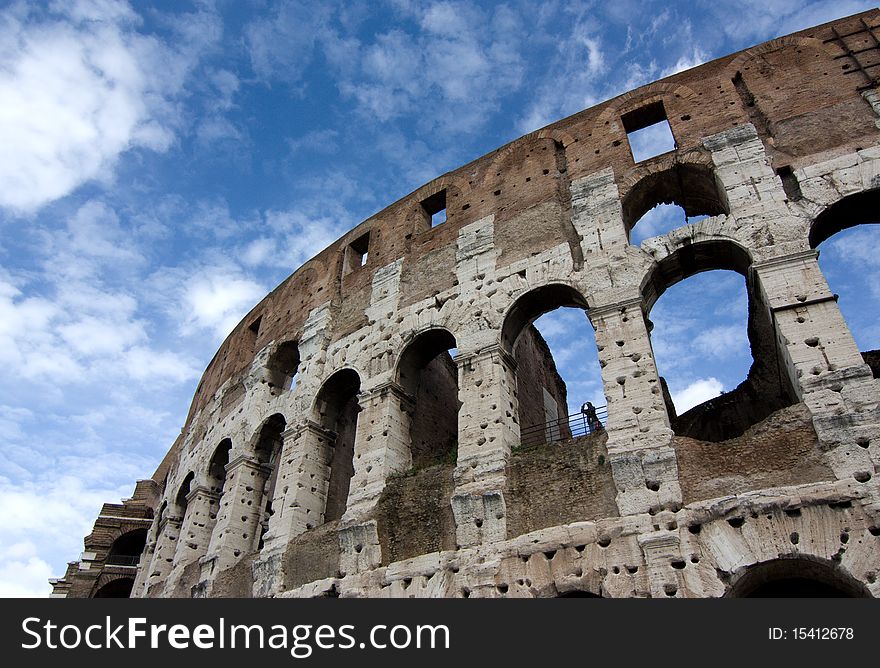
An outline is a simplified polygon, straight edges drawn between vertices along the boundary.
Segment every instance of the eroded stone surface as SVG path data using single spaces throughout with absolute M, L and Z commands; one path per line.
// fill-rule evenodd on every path
M 800 574 L 829 581 L 850 594 L 880 595 L 880 503 L 876 473 L 880 457 L 880 392 L 819 269 L 815 243 L 854 222 L 880 181 L 877 96 L 854 71 L 841 70 L 839 56 L 853 45 L 833 39 L 832 28 L 856 41 L 880 21 L 877 10 L 791 35 L 650 84 L 535 132 L 426 185 L 363 223 L 297 270 L 238 324 L 206 370 L 180 436 L 154 475 L 122 506 L 105 506 L 82 556 L 53 587 L 56 596 L 92 596 L 123 579 L 136 596 L 544 597 L 584 593 L 606 596 L 698 597 L 748 594 L 757 579 Z M 732 409 L 721 401 L 684 420 L 670 413 L 651 347 L 648 313 L 664 289 L 700 270 L 734 269 L 747 277 L 754 366 Z M 565 390 L 548 355 L 528 326 L 536 317 L 561 305 L 583 308 L 595 333 L 609 413 L 605 432 L 536 449 L 521 448 L 520 428 L 565 411 Z M 634 164 L 625 127 L 659 102 L 677 141 L 677 150 Z M 629 233 L 646 209 L 670 200 L 706 218 L 634 246 Z M 110 563 L 123 536 L 148 527 L 138 567 Z M 429 214 L 442 200 L 448 221 L 432 229 Z M 690 420 L 725 419 L 725 430 L 701 429 Z M 691 437 L 674 435 L 688 420 Z

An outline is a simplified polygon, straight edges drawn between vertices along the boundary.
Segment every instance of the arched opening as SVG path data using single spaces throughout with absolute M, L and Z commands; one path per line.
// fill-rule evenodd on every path
M 156 517 L 156 521 L 157 525 L 161 527 L 166 518 L 167 512 L 167 501 L 163 500 L 160 506 Z
M 118 537 L 112 544 L 105 563 L 108 565 L 131 566 L 137 566 L 146 543 L 147 537 L 147 529 L 143 528 L 127 532 Z
M 458 395 L 458 369 L 449 351 L 455 351 L 457 345 L 454 336 L 445 329 L 430 329 L 420 334 L 408 344 L 401 356 L 397 373 L 398 382 L 413 402 L 409 432 L 413 469 L 419 469 L 436 464 L 454 462 L 456 457 L 458 442 L 458 413 L 460 406 Z
M 629 190 L 622 202 L 624 224 L 632 243 L 639 243 L 646 238 L 667 232 L 683 225 L 695 222 L 704 217 L 728 213 L 728 207 L 716 180 L 713 170 L 704 165 L 675 163 L 671 168 L 647 175 Z M 644 228 L 636 233 L 633 229 L 639 224 Z
M 761 301 L 750 271 L 751 259 L 746 251 L 732 241 L 707 241 L 683 246 L 657 264 L 642 287 L 650 318 L 652 344 L 673 431 L 678 435 L 717 443 L 737 436 L 775 411 L 795 403 L 796 397 L 780 357 L 774 325 L 769 311 Z
M 232 446 L 231 440 L 227 438 L 221 441 L 217 447 L 209 463 L 208 472 L 209 485 L 212 491 L 222 495 L 223 490 L 226 478 L 226 467 L 229 462 L 229 457 Z
M 520 426 L 521 446 L 525 447 L 568 440 L 600 431 L 605 418 L 605 400 L 595 340 L 595 332 L 586 313 L 587 301 L 574 289 L 564 284 L 552 284 L 537 288 L 521 296 L 509 311 L 502 329 L 503 346 L 513 354 L 516 365 L 518 420 Z
M 186 514 L 188 503 L 188 499 L 194 479 L 194 472 L 189 472 L 181 484 L 175 497 L 175 504 L 178 515 L 182 521 Z
M 665 235 L 674 230 L 700 221 L 708 217 L 707 215 L 688 216 L 684 208 L 676 204 L 668 204 L 660 203 L 651 208 L 640 218 L 634 224 L 630 234 L 630 242 L 634 245 L 640 245 L 645 239 Z
M 760 563 L 750 567 L 734 581 L 725 596 L 735 598 L 870 598 L 871 596 L 865 585 L 832 562 L 804 557 L 782 558 Z
M 110 581 L 99 588 L 93 596 L 95 598 L 129 598 L 131 594 L 134 584 L 134 578 L 123 577 Z
M 255 454 L 257 461 L 268 469 L 264 476 L 262 483 L 262 494 L 259 498 L 259 506 L 262 510 L 257 548 L 261 550 L 263 543 L 263 537 L 268 528 L 268 522 L 273 512 L 272 504 L 278 475 L 278 462 L 280 458 L 283 444 L 283 439 L 282 435 L 286 427 L 286 419 L 280 414 L 273 414 L 262 424 L 255 446 Z
M 351 478 L 354 472 L 354 446 L 357 428 L 357 421 L 360 410 L 358 395 L 360 391 L 360 378 L 353 369 L 343 369 L 333 374 L 323 385 L 317 396 L 315 405 L 320 424 L 332 438 L 332 453 L 329 459 L 330 469 L 324 515 L 324 523 L 340 519 L 346 510 Z
M 300 362 L 300 356 L 297 341 L 288 341 L 278 345 L 268 360 L 266 367 L 266 380 L 273 394 L 290 389 L 295 385 L 295 379 Z
M 846 197 L 828 208 L 816 218 L 810 229 L 809 240 L 812 248 L 820 247 L 819 266 L 832 292 L 839 295 L 838 306 L 866 362 L 871 368 L 875 378 L 880 378 L 880 314 L 877 307 L 880 296 L 880 255 L 875 251 L 880 245 L 880 196 L 880 190 L 873 190 Z
M 590 598 L 599 599 L 604 597 L 599 594 L 584 590 L 575 590 L 567 592 L 559 593 L 555 598 Z

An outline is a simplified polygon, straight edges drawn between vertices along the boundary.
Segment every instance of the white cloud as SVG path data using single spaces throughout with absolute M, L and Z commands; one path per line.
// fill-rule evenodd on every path
M 340 92 L 355 100 L 363 114 L 385 123 L 406 116 L 414 116 L 422 128 L 458 134 L 472 132 L 483 126 L 491 114 L 498 108 L 500 99 L 518 89 L 523 80 L 522 38 L 523 30 L 519 16 L 508 7 L 500 7 L 489 13 L 472 3 L 440 2 L 426 7 L 408 7 L 407 11 L 423 30 L 415 34 L 396 26 L 379 35 L 370 43 L 360 45 L 359 70 L 348 67 L 341 68 Z
M 6 550 L 0 549 L 0 598 L 34 598 L 47 597 L 51 590 L 48 580 L 53 574 L 51 566 L 45 560 L 33 555 L 16 559 L 14 553 L 20 551 L 20 547 L 27 544 L 19 543 Z M 64 574 L 57 572 L 56 577 Z
M 724 358 L 740 356 L 749 352 L 750 346 L 746 329 L 738 324 L 710 327 L 700 332 L 693 340 L 694 347 L 703 354 L 716 358 Z
M 277 79 L 296 83 L 312 60 L 317 36 L 325 34 L 330 7 L 317 3 L 306 3 L 289 0 L 275 5 L 271 15 L 254 21 L 245 30 L 245 37 L 253 69 L 261 79 Z
M 138 17 L 125 2 L 101 2 L 55 3 L 51 11 L 39 17 L 9 11 L 0 21 L 0 58 L 5 64 L 0 77 L 0 205 L 18 212 L 32 212 L 51 201 L 64 196 L 86 181 L 109 178 L 119 155 L 134 146 L 164 152 L 173 140 L 173 128 L 167 116 L 167 97 L 176 92 L 182 82 L 162 65 L 169 59 L 161 42 L 136 32 Z
M 237 269 L 230 267 L 218 266 L 203 269 L 188 280 L 183 291 L 183 312 L 187 314 L 185 330 L 208 330 L 218 339 L 225 338 L 246 313 L 258 303 L 266 293 L 265 288 L 254 281 L 237 273 Z
M 103 503 L 120 499 L 127 490 L 106 486 L 86 487 L 82 481 L 71 475 L 57 476 L 51 470 L 38 482 L 20 482 L 13 487 L 8 479 L 0 478 L 0 514 L 5 518 L 0 527 L 0 597 L 47 596 L 50 591 L 47 578 L 62 576 L 41 556 L 61 550 L 69 554 L 69 559 L 76 558 L 83 549 L 82 537 L 90 533 L 93 522 Z
M 671 392 L 673 403 L 679 415 L 696 406 L 712 398 L 719 396 L 723 390 L 723 385 L 719 380 L 713 377 L 703 379 L 699 379 L 691 383 L 682 390 L 675 392 Z
M 671 66 L 663 70 L 661 76 L 666 77 L 698 66 L 708 61 L 711 56 L 695 45 L 690 53 L 682 54 L 676 62 Z

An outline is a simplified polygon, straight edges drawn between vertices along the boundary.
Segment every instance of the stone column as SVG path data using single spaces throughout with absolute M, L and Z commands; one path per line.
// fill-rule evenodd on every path
M 220 495 L 203 485 L 198 485 L 187 495 L 187 508 L 183 518 L 175 551 L 171 570 L 167 579 L 165 591 L 171 594 L 182 577 L 187 566 L 199 560 L 207 551 L 217 517 Z
M 880 398 L 877 384 L 857 347 L 817 262 L 818 251 L 810 250 L 753 264 L 763 302 L 770 311 L 776 334 L 781 363 L 787 371 L 798 396 L 809 408 L 820 440 L 828 449 L 827 460 L 839 478 L 857 477 L 873 471 L 873 464 L 866 444 L 880 436 Z
M 213 531 L 207 553 L 202 562 L 202 580 L 210 578 L 219 571 L 228 569 L 253 550 L 263 514 L 263 489 L 272 468 L 240 454 L 226 466 L 227 475 L 223 494 L 220 500 L 216 524 Z
M 272 552 L 284 548 L 291 539 L 308 530 L 323 524 L 330 473 L 330 463 L 335 435 L 310 419 L 283 432 L 284 443 L 279 463 L 279 476 L 272 505 L 274 513 L 269 520 L 269 528 L 264 540 L 264 552 Z
M 412 465 L 410 429 L 414 400 L 400 385 L 393 381 L 381 384 L 359 395 L 360 406 L 354 448 L 354 472 L 351 480 L 346 510 L 340 523 L 339 542 L 341 555 L 340 564 L 343 573 L 349 574 L 375 568 L 382 562 L 376 521 L 369 517 L 383 491 L 388 477 L 393 474 L 408 471 Z
M 627 301 L 591 308 L 588 314 L 595 329 L 605 395 L 608 403 L 608 453 L 617 490 L 617 504 L 622 515 L 642 513 L 661 508 L 675 508 L 682 502 L 675 453 L 671 446 L 672 432 L 662 393 L 646 320 L 643 300 L 639 297 Z
M 182 518 L 168 515 L 159 525 L 155 549 L 145 580 L 144 591 L 144 597 L 160 595 L 163 590 L 165 581 L 171 570 L 177 543 L 180 531 Z
M 359 395 L 359 402 L 362 409 L 359 413 L 354 448 L 354 472 L 351 480 L 348 501 L 342 524 L 355 523 L 366 517 L 372 510 L 383 490 L 389 475 L 409 470 L 412 465 L 410 446 L 411 414 L 414 409 L 414 400 L 397 382 L 387 382 Z
M 458 545 L 467 546 L 506 539 L 506 509 L 502 490 L 506 484 L 505 470 L 512 448 L 519 444 L 518 407 L 516 393 L 516 362 L 500 345 L 493 345 L 472 353 L 459 354 L 456 359 L 459 371 L 459 398 L 462 403 L 459 413 L 458 457 L 455 472 L 456 487 L 452 499 Z
M 153 521 L 148 532 L 147 538 L 144 550 L 141 556 L 134 584 L 132 589 L 131 598 L 139 598 L 143 597 L 146 583 L 150 570 L 155 552 L 159 530 L 159 523 L 160 519 L 157 515 Z

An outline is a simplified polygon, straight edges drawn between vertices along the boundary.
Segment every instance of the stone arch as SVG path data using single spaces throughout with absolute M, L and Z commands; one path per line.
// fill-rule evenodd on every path
M 327 436 L 329 447 L 326 452 L 324 458 L 329 469 L 326 474 L 327 490 L 323 505 L 323 522 L 339 520 L 346 511 L 351 479 L 354 473 L 354 448 L 360 404 L 358 399 L 361 387 L 360 376 L 353 368 L 345 367 L 334 372 L 324 382 L 316 395 L 312 411 L 313 418 Z
M 830 56 L 837 55 L 836 48 L 816 38 L 787 35 L 747 49 L 731 60 L 726 69 L 732 77 L 737 71 L 741 71 L 746 63 L 762 55 L 788 47 L 793 48 L 810 48 L 821 51 Z
M 541 285 L 533 286 L 516 296 L 509 307 L 504 317 L 501 332 L 501 345 L 505 352 L 512 354 L 518 338 L 525 329 L 540 316 L 561 307 L 581 308 L 586 312 L 588 308 L 587 300 L 577 287 L 561 282 L 551 282 Z
M 557 594 L 556 598 L 605 598 L 600 594 L 594 593 L 590 591 L 577 589 L 579 590 L 571 590 Z
M 258 542 L 255 546 L 258 550 L 262 543 L 262 538 L 268 527 L 268 521 L 274 511 L 272 506 L 283 444 L 283 433 L 287 426 L 287 421 L 281 413 L 275 413 L 266 418 L 257 432 L 252 442 L 254 458 L 261 467 L 261 473 L 255 482 L 255 486 L 260 492 L 255 500 L 255 504 L 259 511 Z
M 679 99 L 686 103 L 695 104 L 699 97 L 690 87 L 681 84 L 656 82 L 621 95 L 606 106 L 596 120 L 596 126 L 610 124 L 612 120 L 639 107 L 660 100 L 672 98 Z
M 865 263 L 865 258 L 857 255 L 859 249 L 871 248 L 879 229 L 869 230 L 864 228 L 843 237 L 844 246 L 836 246 L 832 243 L 827 256 L 820 248 L 818 259 L 819 269 L 829 284 L 829 290 L 836 293 L 840 287 L 839 304 L 840 314 L 856 344 L 862 351 L 861 356 L 870 367 L 874 378 L 880 378 L 880 351 L 876 336 L 872 335 L 873 323 L 873 302 L 871 284 L 873 272 Z M 810 222 L 808 238 L 809 247 L 815 249 L 839 233 L 859 226 L 880 224 L 880 189 L 874 188 L 848 195 L 823 208 Z M 852 272 L 853 276 L 839 275 L 843 264 L 850 265 L 854 263 L 861 269 Z
M 754 564 L 743 568 L 733 575 L 723 597 L 734 598 L 806 597 L 815 598 L 839 597 L 852 598 L 873 598 L 866 586 L 847 571 L 841 565 L 829 560 L 805 554 L 792 554 Z
M 209 461 L 206 473 L 209 490 L 218 494 L 222 494 L 226 478 L 226 467 L 230 460 L 230 454 L 232 450 L 232 441 L 228 438 L 223 438 L 215 449 Z
M 131 529 L 121 534 L 112 542 L 105 563 L 109 565 L 136 566 L 139 561 L 147 542 L 148 529 L 144 527 Z
M 628 238 L 640 219 L 650 210 L 659 204 L 674 204 L 682 208 L 688 217 L 701 215 L 714 216 L 729 213 L 729 207 L 722 187 L 717 180 L 710 158 L 701 151 L 690 151 L 684 160 L 678 154 L 660 159 L 648 165 L 631 170 L 622 180 L 620 185 L 623 220 Z
M 752 254 L 743 246 L 731 238 L 706 236 L 697 241 L 689 237 L 680 238 L 670 237 L 667 252 L 656 260 L 639 284 L 648 316 L 661 295 L 670 287 L 699 273 L 715 270 L 735 271 L 744 277 L 748 299 L 748 322 L 747 329 L 753 362 L 745 380 L 732 390 L 692 408 L 680 416 L 676 412 L 664 378 L 660 378 L 672 430 L 678 435 L 717 442 L 738 436 L 773 412 L 796 402 L 796 392 L 784 367 L 774 319 L 769 309 L 763 302 L 756 272 L 752 270 Z
M 526 156 L 540 146 L 542 150 L 552 149 L 548 154 L 555 163 L 554 150 L 563 150 L 574 142 L 573 138 L 562 130 L 548 128 L 523 137 L 520 141 L 508 145 L 497 151 L 491 162 L 485 168 L 482 181 L 484 185 L 492 184 L 500 179 L 509 181 L 508 168 L 524 166 Z
M 597 404 L 598 413 L 572 423 L 569 419 L 568 388 L 558 369 L 551 350 L 538 329 L 532 324 L 541 316 L 561 308 L 570 308 L 582 311 L 584 316 L 583 329 L 592 341 L 592 323 L 589 317 L 587 300 L 580 290 L 566 283 L 552 282 L 533 288 L 518 295 L 507 311 L 501 329 L 501 348 L 513 358 L 516 389 L 516 421 L 519 425 L 520 444 L 525 446 L 567 440 L 575 436 L 589 434 L 601 428 L 602 406 Z M 578 397 L 579 404 L 587 397 Z
M 193 488 L 193 484 L 195 481 L 195 473 L 190 470 L 186 475 L 181 483 L 178 487 L 173 502 L 179 517 L 184 518 L 188 504 L 188 497 Z
M 835 59 L 843 55 L 840 47 L 815 38 L 786 36 L 751 48 L 741 53 L 724 68 L 725 80 L 731 82 L 740 101 L 739 112 L 741 119 L 753 125 L 777 164 L 794 161 L 800 153 L 796 136 L 803 133 L 804 129 L 793 130 L 791 125 L 803 112 L 804 98 L 783 87 L 793 77 L 809 80 L 830 75 L 832 81 L 841 70 Z M 874 114 L 867 100 L 844 110 L 838 107 L 833 114 L 816 114 L 814 123 L 810 125 L 811 150 L 817 153 L 837 146 L 848 137 L 851 130 L 840 123 L 842 115 L 850 120 L 861 115 L 859 120 L 873 122 Z M 826 102 L 814 96 L 809 100 L 815 109 L 821 109 Z M 800 56 L 793 59 L 791 51 L 796 51 Z
M 273 394 L 278 394 L 291 388 L 294 379 L 298 371 L 301 360 L 298 342 L 294 340 L 288 340 L 274 346 L 266 363 L 265 372 L 265 381 Z
M 880 223 L 880 189 L 871 189 L 843 197 L 826 207 L 815 217 L 810 225 L 808 239 L 811 248 L 816 248 L 824 241 L 841 231 L 858 225 Z
M 460 406 L 458 394 L 458 369 L 448 351 L 457 349 L 456 337 L 447 329 L 442 327 L 429 327 L 409 337 L 398 359 L 394 375 L 395 382 L 400 386 L 410 402 L 408 436 L 413 468 L 419 468 L 446 461 L 456 456 L 458 443 L 458 413 Z
M 129 598 L 135 583 L 134 577 L 128 576 L 117 576 L 104 581 L 103 576 L 92 597 L 95 598 Z
M 683 280 L 699 273 L 718 269 L 735 271 L 748 279 L 753 259 L 750 251 L 737 241 L 726 237 L 705 236 L 701 238 L 678 238 L 667 236 L 668 242 L 665 247 L 665 252 L 658 253 L 639 285 L 648 313 L 665 290 Z

